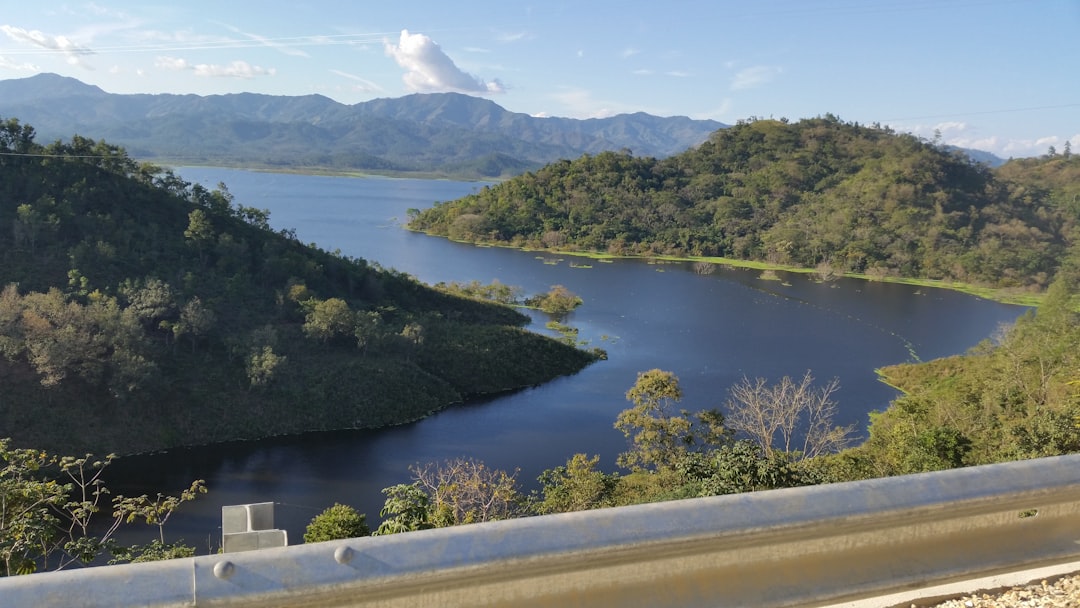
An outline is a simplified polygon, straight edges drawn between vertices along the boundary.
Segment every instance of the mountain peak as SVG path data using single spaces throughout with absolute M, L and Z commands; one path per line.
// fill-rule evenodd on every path
M 0 96 L 8 103 L 21 103 L 34 100 L 43 100 L 79 96 L 83 97 L 87 96 L 102 97 L 109 94 L 96 86 L 87 84 L 77 79 L 52 73 L 42 73 L 30 77 L 19 79 L 0 80 Z

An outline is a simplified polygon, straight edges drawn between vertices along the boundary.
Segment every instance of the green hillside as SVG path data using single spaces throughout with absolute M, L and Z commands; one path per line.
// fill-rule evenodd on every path
M 1080 212 L 1075 179 L 1065 178 L 1080 172 L 1080 159 L 1068 154 L 1011 162 L 993 170 L 929 142 L 884 128 L 847 123 L 830 116 L 799 121 L 751 120 L 714 133 L 707 142 L 680 155 L 660 160 L 617 153 L 602 153 L 556 163 L 417 214 L 410 227 L 460 240 L 622 255 L 728 258 L 841 273 L 953 281 L 1023 290 L 1041 290 L 1049 284 L 1069 243 L 1075 239 Z
M 34 141 L 34 129 L 13 119 L 0 122 L 0 386 L 0 437 L 12 437 L 15 444 L 69 453 L 122 453 L 325 429 L 373 427 L 410 421 L 471 397 L 534 385 L 583 368 L 594 356 L 522 329 L 528 318 L 509 307 L 462 298 L 430 288 L 398 272 L 303 245 L 290 231 L 272 232 L 264 211 L 234 204 L 225 188 L 210 191 L 153 166 L 135 163 L 121 148 L 79 137 L 42 146 Z

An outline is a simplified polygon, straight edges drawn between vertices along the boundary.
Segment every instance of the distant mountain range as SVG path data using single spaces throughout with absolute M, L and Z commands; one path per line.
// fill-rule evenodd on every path
M 489 100 L 453 93 L 419 94 L 346 105 L 320 95 L 278 96 L 247 93 L 208 96 L 163 94 L 111 94 L 75 79 L 51 74 L 40 74 L 33 77 L 0 81 L 0 118 L 14 118 L 37 129 L 38 142 L 77 135 L 126 147 L 132 157 L 159 162 L 254 166 L 295 169 L 421 173 L 490 178 L 514 175 L 562 158 L 574 159 L 586 153 L 628 149 L 638 156 L 670 157 L 706 140 L 711 133 L 728 125 L 713 120 L 695 120 L 685 117 L 659 117 L 639 112 L 600 119 L 541 118 L 508 111 Z

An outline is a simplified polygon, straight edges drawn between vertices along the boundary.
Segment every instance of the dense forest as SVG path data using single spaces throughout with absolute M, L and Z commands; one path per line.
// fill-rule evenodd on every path
M 878 278 L 899 277 L 952 281 L 1024 290 L 1044 290 L 1053 278 L 1068 244 L 1076 240 L 1080 208 L 1080 161 L 1068 149 L 1036 159 L 1015 160 L 993 170 L 956 151 L 882 127 L 847 123 L 831 115 L 792 123 L 784 120 L 750 120 L 715 132 L 707 142 L 680 155 L 660 160 L 610 152 L 557 162 L 454 201 L 415 213 L 410 223 L 411 228 L 466 241 L 503 243 L 517 246 L 622 255 L 726 258 L 821 270 L 825 274 L 852 273 Z
M 43 145 L 36 142 L 34 128 L 12 119 L 0 122 L 0 380 L 0 437 L 11 437 L 14 445 L 70 453 L 124 453 L 314 430 L 371 427 L 407 422 L 471 397 L 533 385 L 581 369 L 597 356 L 522 329 L 529 317 L 509 307 L 430 288 L 401 273 L 300 243 L 290 230 L 271 231 L 267 212 L 235 204 L 224 185 L 213 191 L 187 183 L 168 171 L 132 160 L 121 148 L 79 137 Z

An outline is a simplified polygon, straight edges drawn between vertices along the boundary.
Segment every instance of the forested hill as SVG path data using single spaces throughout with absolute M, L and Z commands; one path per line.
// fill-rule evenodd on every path
M 870 275 L 936 279 L 1036 290 L 1047 286 L 1067 245 L 1078 237 L 1076 226 L 1080 215 L 1079 159 L 1068 153 L 1011 162 L 993 170 L 916 137 L 881 128 L 847 123 L 829 115 L 800 121 L 753 120 L 714 133 L 707 143 L 679 155 L 660 160 L 617 153 L 603 153 L 551 164 L 459 200 L 443 203 L 414 215 L 410 227 L 460 240 L 630 255 L 711 256 Z
M 290 231 L 272 232 L 265 211 L 236 204 L 225 188 L 211 191 L 155 167 L 134 162 L 121 148 L 79 137 L 46 145 L 36 143 L 33 129 L 13 119 L 0 122 L 0 431 L 15 444 L 64 453 L 122 453 L 315 430 L 369 427 L 406 422 L 469 397 L 533 385 L 581 369 L 594 356 L 522 329 L 527 317 L 507 307 L 459 298 L 427 287 L 402 274 L 301 244 Z
M 345 105 L 321 95 L 279 96 L 246 93 L 225 95 L 113 94 L 71 78 L 48 73 L 27 78 L 0 80 L 0 115 L 15 116 L 34 126 L 46 138 L 67 137 L 74 133 L 124 146 L 137 158 L 219 166 L 255 166 L 286 170 L 355 171 L 385 173 L 423 173 L 485 179 L 513 176 L 557 159 L 626 148 L 645 154 L 663 156 L 678 153 L 707 139 L 711 132 L 726 125 L 715 121 L 634 113 L 589 120 L 533 116 L 508 111 L 490 100 L 454 93 L 418 94 Z

